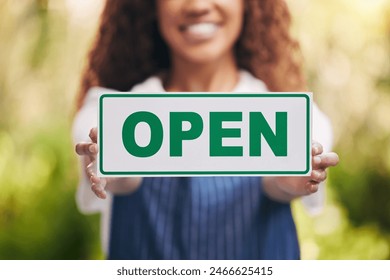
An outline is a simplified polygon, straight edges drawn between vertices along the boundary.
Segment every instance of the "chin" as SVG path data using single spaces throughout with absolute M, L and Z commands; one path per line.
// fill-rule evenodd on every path
M 199 46 L 197 47 L 190 47 L 180 52 L 180 56 L 185 60 L 188 62 L 196 64 L 206 64 L 214 62 L 222 59 L 229 56 L 230 54 L 230 49 L 223 49 L 217 46 Z

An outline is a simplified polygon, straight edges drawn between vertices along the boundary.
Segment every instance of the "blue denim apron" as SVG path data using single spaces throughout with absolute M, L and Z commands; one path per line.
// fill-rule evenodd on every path
M 291 213 L 290 204 L 280 203 L 268 199 L 262 190 L 260 177 L 190 177 L 186 178 L 168 177 L 143 178 L 143 183 L 137 191 L 129 195 L 114 197 L 111 224 L 109 250 L 108 259 L 300 259 L 300 254 L 295 225 Z

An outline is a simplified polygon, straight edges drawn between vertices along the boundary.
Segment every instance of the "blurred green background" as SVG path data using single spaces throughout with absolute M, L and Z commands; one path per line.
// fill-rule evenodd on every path
M 84 216 L 77 211 L 74 198 L 77 181 L 77 161 L 70 138 L 70 130 L 75 98 L 87 51 L 96 30 L 102 0 L 0 0 L 0 259 L 103 259 L 99 238 L 99 219 L 98 215 Z M 293 206 L 304 259 L 390 259 L 390 0 L 288 0 L 294 19 L 293 33 L 300 42 L 305 60 L 305 68 L 316 102 L 332 118 L 335 134 L 335 149 L 342 161 L 329 174 L 327 203 L 321 215 L 310 217 L 298 201 Z

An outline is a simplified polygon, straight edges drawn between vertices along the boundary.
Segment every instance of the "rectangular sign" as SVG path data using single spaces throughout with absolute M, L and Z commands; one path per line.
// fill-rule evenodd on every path
M 157 94 L 119 93 L 104 94 L 99 98 L 98 133 L 99 154 L 98 159 L 98 175 L 102 177 L 135 176 L 228 176 L 232 175 L 267 176 L 303 176 L 311 173 L 311 118 L 312 98 L 311 93 L 161 93 Z

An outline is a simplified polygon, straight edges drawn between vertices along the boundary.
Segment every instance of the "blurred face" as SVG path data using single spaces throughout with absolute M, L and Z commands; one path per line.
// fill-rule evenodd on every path
M 157 12 L 160 31 L 164 39 L 171 50 L 172 55 L 194 63 L 207 63 L 233 53 L 233 48 L 235 43 L 239 36 L 242 27 L 244 8 L 244 0 L 157 0 Z

